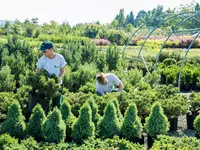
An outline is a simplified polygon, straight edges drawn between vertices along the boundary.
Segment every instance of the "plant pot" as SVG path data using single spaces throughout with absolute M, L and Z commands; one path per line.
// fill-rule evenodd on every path
M 153 145 L 155 137 L 153 137 L 149 135 L 147 135 L 147 145 L 149 150 Z
M 144 145 L 144 136 L 142 134 L 141 138 L 137 137 L 132 138 L 131 142 L 132 141 L 134 143 L 138 143 L 142 145 L 143 143 Z
M 32 109 L 39 103 L 42 107 L 45 112 L 46 113 L 47 113 L 50 105 L 50 100 L 48 100 L 44 98 L 39 95 L 34 94 L 36 95 L 34 95 L 30 94 L 30 100 L 29 107 L 29 111 L 32 112 Z
M 189 114 L 186 114 L 187 125 L 187 129 L 190 129 L 194 130 L 193 124 L 194 120 L 195 119 L 197 115 L 192 114 L 188 113 Z
M 174 117 L 176 118 L 169 118 L 170 126 L 170 131 L 176 131 L 177 130 L 178 122 L 178 117 Z
M 184 90 L 186 91 L 190 91 L 191 87 L 191 84 L 189 83 L 185 83 L 185 87 Z
M 160 80 L 161 84 L 166 84 L 166 76 L 162 74 L 161 75 L 161 79 Z

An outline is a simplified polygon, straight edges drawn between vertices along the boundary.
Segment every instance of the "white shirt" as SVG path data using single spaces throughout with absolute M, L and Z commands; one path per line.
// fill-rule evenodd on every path
M 122 83 L 117 76 L 111 73 L 107 73 L 109 74 L 106 74 L 106 77 L 108 81 L 106 85 L 104 85 L 100 84 L 97 80 L 96 85 L 96 91 L 101 95 L 105 94 L 107 92 L 112 92 L 112 91 L 114 87 L 114 85 L 115 85 L 119 86 L 121 82 L 122 85 Z
M 59 76 L 61 72 L 60 73 L 60 68 L 65 67 L 66 63 L 66 62 L 63 56 L 59 54 L 58 55 L 57 52 L 55 57 L 51 59 L 47 57 L 44 54 L 43 56 L 39 58 L 38 62 L 36 64 L 37 68 L 42 69 L 43 69 L 47 70 L 50 75 L 55 74 L 57 76 Z M 62 85 L 62 80 L 61 83 Z

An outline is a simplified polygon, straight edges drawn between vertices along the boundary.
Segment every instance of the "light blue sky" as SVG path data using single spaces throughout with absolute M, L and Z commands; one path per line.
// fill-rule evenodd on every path
M 50 20 L 54 20 L 60 24 L 66 20 L 70 25 L 74 25 L 77 23 L 93 22 L 98 20 L 102 23 L 110 23 L 119 12 L 120 8 L 124 8 L 125 14 L 126 15 L 132 11 L 133 11 L 135 17 L 140 10 L 146 10 L 144 11 L 151 10 L 157 7 L 157 5 L 163 5 L 165 10 L 170 7 L 171 8 L 178 7 L 182 4 L 188 3 L 193 1 L 191 0 L 0 0 L 0 20 L 13 20 L 17 19 L 23 22 L 27 18 L 29 19 L 37 17 L 39 19 L 39 23 L 45 23 L 43 22 L 49 23 Z

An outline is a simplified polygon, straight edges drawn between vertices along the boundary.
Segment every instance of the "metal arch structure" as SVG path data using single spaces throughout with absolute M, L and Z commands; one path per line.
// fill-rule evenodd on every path
M 156 17 L 150 19 L 140 26 L 130 37 L 124 49 L 122 54 L 124 55 L 122 55 L 124 58 L 125 51 L 130 41 L 135 34 L 144 26 L 148 23 L 155 19 L 163 17 L 168 17 L 168 18 L 155 27 L 154 28 L 146 38 L 142 45 L 138 54 L 138 56 L 136 60 L 136 67 L 140 56 L 142 57 L 142 60 L 147 70 L 147 73 L 148 71 L 149 73 L 148 68 L 144 59 L 141 54 L 141 52 L 147 40 L 154 31 L 163 24 L 167 21 L 173 18 L 181 15 L 189 14 L 193 14 L 195 15 L 190 15 L 187 19 L 186 21 L 186 19 L 178 24 L 175 28 L 176 29 L 182 24 L 184 23 L 191 18 L 195 19 L 196 21 L 200 22 L 200 20 L 196 18 L 195 17 L 195 16 L 200 14 L 200 12 L 196 11 L 192 11 L 194 12 L 185 12 L 177 14 L 171 14 L 163 15 Z M 175 30 L 173 30 L 173 31 L 170 35 L 168 38 L 172 35 L 172 33 L 174 33 Z M 164 47 L 165 43 L 164 45 L 162 47 Z M 170 17 L 167 16 L 172 16 Z M 160 48 L 162 49 L 164 48 Z M 159 56 L 158 57 L 159 59 Z
M 187 55 L 190 49 L 194 42 L 200 34 L 200 31 L 199 31 L 193 40 L 190 44 L 186 52 L 182 61 L 182 63 L 180 69 L 178 80 L 178 87 L 180 91 L 181 76 L 182 72 L 182 70 L 183 66 L 186 60 Z
M 200 12 L 195 14 L 191 16 L 190 16 L 179 23 L 177 24 L 179 25 L 176 25 L 173 31 L 169 34 L 167 38 L 162 45 L 160 50 L 157 56 L 156 57 L 156 61 L 154 65 L 154 69 L 155 71 L 159 58 L 159 57 L 166 43 L 171 36 L 176 30 L 176 28 L 177 30 L 179 26 L 183 24 L 188 20 L 198 15 L 200 15 Z
M 179 15 L 180 14 L 177 14 L 173 16 L 168 18 L 155 27 L 154 28 L 149 34 L 146 38 L 141 47 L 139 51 L 137 59 L 136 64 L 137 65 L 138 60 L 141 54 L 143 48 L 147 40 L 155 30 L 167 21 Z M 195 15 L 190 16 L 186 19 L 185 20 L 180 22 L 175 28 L 171 34 L 169 35 L 167 39 L 163 45 L 161 49 L 163 49 L 164 46 L 166 42 L 172 34 L 180 25 L 184 23 L 191 18 L 196 16 L 196 15 L 200 14 L 200 12 L 198 13 L 193 14 Z M 158 57 L 157 60 L 159 57 L 158 55 Z

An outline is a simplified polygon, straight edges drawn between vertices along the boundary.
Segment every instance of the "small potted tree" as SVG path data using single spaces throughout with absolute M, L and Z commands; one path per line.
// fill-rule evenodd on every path
M 146 118 L 145 128 L 147 132 L 148 136 L 148 147 L 151 147 L 153 144 L 153 138 L 157 138 L 155 137 L 160 134 L 165 134 L 169 130 L 169 126 L 168 119 L 164 113 L 164 112 L 159 102 L 155 102 L 152 106 L 150 114 L 150 116 Z
M 127 109 L 125 113 L 124 121 L 122 125 L 121 132 L 122 137 L 127 138 L 125 139 L 131 140 L 135 142 L 140 142 L 140 139 L 142 135 L 142 126 L 140 118 L 137 115 L 137 108 L 135 103 L 131 103 Z M 143 141 L 142 140 L 141 144 L 144 144 L 144 138 Z
M 189 100 L 190 99 L 189 103 L 190 103 L 189 111 L 186 115 L 187 123 L 187 128 L 190 129 L 194 129 L 193 124 L 194 120 L 199 113 L 200 107 L 200 94 L 197 94 L 193 92 L 190 94 Z
M 166 99 L 161 99 L 160 101 L 162 105 L 165 115 L 167 116 L 170 123 L 170 131 L 175 131 L 177 130 L 178 122 L 178 117 L 181 115 L 185 115 L 187 113 L 188 107 L 188 99 L 183 95 L 175 95 Z

